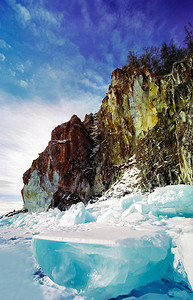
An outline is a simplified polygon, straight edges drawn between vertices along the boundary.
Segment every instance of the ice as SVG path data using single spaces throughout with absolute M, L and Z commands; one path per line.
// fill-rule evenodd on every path
M 93 210 L 93 205 L 89 205 L 87 206 L 87 210 L 93 218 L 95 218 L 97 223 L 118 223 L 122 221 L 122 220 L 130 222 L 134 217 L 135 212 L 136 214 L 136 220 L 139 219 L 139 214 L 141 219 L 143 219 L 142 213 L 144 215 L 147 211 L 148 213 L 147 204 L 147 200 L 144 199 L 142 195 L 138 194 L 133 195 L 133 194 L 118 198 L 113 198 L 103 201 L 96 202 Z M 91 206 L 92 208 L 90 212 L 90 210 Z
M 193 217 L 193 186 L 185 185 L 172 185 L 174 186 L 169 186 L 155 189 L 155 192 L 151 193 L 148 197 L 149 210 L 159 215 L 176 216 L 180 216 Z
M 177 243 L 178 245 L 178 250 L 180 254 L 181 261 L 186 271 L 189 282 L 193 290 L 193 232 L 185 232 L 181 234 Z
M 105 225 L 96 227 L 92 224 L 86 224 L 75 230 L 73 226 L 69 231 L 46 233 L 34 237 L 33 247 L 36 259 L 44 272 L 57 284 L 76 289 L 80 292 L 83 290 L 86 299 L 106 299 L 127 293 L 142 284 L 146 284 L 154 280 L 158 280 L 165 276 L 169 266 L 173 262 L 173 257 L 170 250 L 170 239 L 164 232 L 156 231 L 157 228 L 149 232 L 143 231 L 129 230 L 124 226 L 117 226 Z
M 193 190 L 192 186 L 181 185 L 159 188 L 149 195 L 139 193 L 139 191 L 133 193 L 128 189 L 127 182 L 122 181 L 121 185 L 117 184 L 106 194 L 95 202 L 86 205 L 78 203 L 67 210 L 62 212 L 55 208 L 45 212 L 37 212 L 15 215 L 9 218 L 5 217 L 0 217 L 0 263 L 2 272 L 0 272 L 0 299 L 5 300 L 13 299 L 20 300 L 28 299 L 47 300 L 89 300 L 108 299 L 117 295 L 119 300 L 124 293 L 124 299 L 144 299 L 152 300 L 165 299 L 186 300 L 193 299 L 192 289 L 193 285 L 193 220 L 192 216 Z M 33 257 L 33 251 L 37 258 L 39 265 Z M 34 251 L 31 245 L 34 238 Z
M 84 204 L 81 202 L 76 205 L 72 205 L 70 209 L 64 214 L 60 221 L 60 224 L 64 226 L 69 226 L 78 224 L 83 223 L 85 223 L 86 214 L 86 210 Z
M 81 202 L 74 205 L 72 205 L 68 211 L 63 215 L 60 221 L 60 225 L 65 226 L 70 226 L 79 224 L 84 223 L 95 221 L 95 218 L 86 210 L 85 205 Z
M 142 300 L 172 300 L 170 299 L 179 300 L 192 300 L 192 295 L 188 295 L 186 292 L 182 291 L 175 291 L 169 295 L 165 294 L 166 295 L 160 294 L 150 293 L 142 296 L 139 298 L 137 299 Z M 136 300 L 136 298 L 134 297 L 130 297 L 128 298 L 124 298 L 124 300 Z

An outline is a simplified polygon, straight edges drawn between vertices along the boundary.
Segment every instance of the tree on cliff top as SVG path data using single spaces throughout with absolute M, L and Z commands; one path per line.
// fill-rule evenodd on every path
M 145 52 L 140 55 L 133 51 L 129 51 L 128 58 L 128 65 L 137 67 L 137 68 L 145 66 L 151 71 L 157 75 L 164 75 L 170 73 L 172 69 L 173 64 L 183 59 L 189 53 L 193 53 L 193 25 L 190 21 L 186 27 L 185 25 L 185 37 L 184 42 L 187 47 L 180 47 L 176 45 L 172 38 L 169 44 L 164 42 L 160 48 L 156 47 L 148 47 L 143 49 Z
M 148 47 L 143 49 L 144 53 L 139 56 L 135 52 L 129 51 L 128 60 L 128 65 L 130 66 L 132 65 L 138 68 L 144 66 L 157 75 L 162 75 L 170 73 L 172 69 L 173 63 L 177 62 L 184 58 L 187 54 L 188 53 L 186 48 L 178 48 L 172 39 L 168 45 L 165 43 L 162 44 L 161 48 L 153 47 Z
M 184 26 L 185 32 L 185 37 L 184 42 L 187 46 L 189 52 L 192 53 L 193 51 L 193 24 L 190 22 L 189 21 L 187 26 Z
M 165 43 L 163 43 L 161 48 L 160 50 L 161 64 L 160 68 L 161 70 L 161 74 L 167 74 L 171 72 L 173 64 L 176 62 L 178 62 L 184 58 L 188 53 L 186 48 L 178 48 L 175 43 L 171 40 L 169 45 L 168 45 Z

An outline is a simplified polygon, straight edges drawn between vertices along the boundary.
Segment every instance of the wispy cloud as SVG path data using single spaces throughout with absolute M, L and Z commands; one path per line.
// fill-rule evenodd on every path
M 79 101 L 69 101 L 69 99 L 61 99 L 59 103 L 55 104 L 46 104 L 37 99 L 19 101 L 19 99 L 13 97 L 9 105 L 10 97 L 11 96 L 1 92 L 0 97 L 1 112 L 0 125 L 0 194 L 3 195 L 9 194 L 18 195 L 22 187 L 22 175 L 31 165 L 33 159 L 37 158 L 39 153 L 43 151 L 47 145 L 50 139 L 51 131 L 58 125 L 69 120 L 72 115 L 76 114 L 83 119 L 85 114 L 93 111 L 93 107 L 98 108 L 98 99 L 88 94 L 79 95 Z
M 0 61 L 3 62 L 4 62 L 6 58 L 4 54 L 0 53 Z
M 3 215 L 4 215 L 14 210 L 17 210 L 15 211 L 22 209 L 23 205 L 22 200 L 21 202 L 21 198 L 20 201 L 9 201 L 8 203 L 7 196 L 6 198 L 2 198 L 2 200 L 0 197 L 0 216 Z M 13 197 L 13 200 L 15 200 L 15 197 Z
M 3 40 L 0 40 L 0 48 L 9 49 L 11 48 L 11 44 L 10 46 L 6 41 Z
M 31 19 L 31 16 L 29 11 L 26 7 L 19 3 L 18 4 L 16 0 L 6 0 L 6 1 L 10 6 L 17 14 L 18 19 L 24 24 Z
M 25 2 L 26 11 L 21 9 L 24 5 L 23 2 L 12 0 L 6 0 L 7 2 L 17 14 L 17 21 L 23 25 L 24 33 L 30 38 L 25 40 L 25 44 L 19 43 L 17 43 L 18 50 L 14 49 L 15 53 L 14 58 L 8 56 L 7 64 L 4 68 L 4 83 L 0 83 L 1 87 L 8 87 L 10 91 L 30 97 L 38 96 L 44 99 L 52 99 L 57 100 L 68 95 L 76 99 L 77 91 L 86 89 L 88 86 L 90 93 L 92 88 L 94 93 L 102 98 L 105 94 L 106 90 L 106 82 L 112 71 L 113 66 L 108 67 L 109 61 L 105 60 L 101 60 L 99 64 L 95 62 L 95 58 L 91 52 L 89 57 L 85 58 L 81 51 L 80 47 L 76 45 L 76 40 L 72 41 L 69 29 L 73 20 L 65 19 L 65 13 L 55 10 L 52 11 L 45 8 L 44 1 L 36 2 Z M 86 24 L 86 17 L 88 20 L 88 28 L 94 27 L 88 4 L 86 0 L 81 0 L 79 3 L 82 11 L 83 23 Z M 97 82 L 95 77 L 85 77 L 89 70 L 94 71 L 98 74 L 98 66 L 101 71 L 100 73 L 103 78 L 103 82 Z M 27 67 L 27 61 L 31 61 L 31 65 Z M 10 75 L 6 76 L 7 70 L 9 70 Z M 25 32 L 26 28 L 28 28 L 29 33 Z M 23 53 L 22 59 L 18 56 Z M 27 17 L 28 10 L 30 17 Z M 0 57 L 2 62 L 4 57 Z M 33 46 L 33 54 L 31 51 Z M 63 25 L 64 20 L 66 25 Z M 104 50 L 104 56 L 106 55 Z M 16 53 L 18 53 L 17 59 Z
M 28 84 L 26 81 L 22 80 L 20 80 L 20 86 L 25 88 L 29 85 Z
M 81 9 L 82 17 L 83 15 L 83 20 L 84 28 L 90 30 L 92 30 L 93 24 L 93 22 L 90 14 L 88 8 L 88 1 L 84 0 L 80 0 Z
M 17 67 L 17 70 L 22 73 L 24 73 L 24 65 L 23 64 L 19 64 Z
M 55 25 L 59 26 L 62 18 L 62 15 L 60 14 L 55 14 L 42 7 L 35 6 L 35 9 L 33 9 L 33 17 L 34 19 L 38 19 L 46 22 L 47 23 L 52 24 L 50 25 Z
M 30 20 L 31 18 L 31 16 L 27 8 L 23 6 L 20 4 L 16 4 L 16 11 L 18 12 L 19 16 L 20 17 L 22 21 L 26 22 Z
M 55 13 L 47 10 L 44 6 L 43 2 L 39 1 L 31 3 L 32 2 L 25 3 L 25 6 L 20 3 L 16 3 L 19 1 L 13 0 L 5 0 L 12 9 L 16 12 L 18 20 L 19 21 L 24 25 L 28 25 L 30 30 L 35 30 L 36 28 L 36 33 L 42 30 L 46 30 L 46 28 L 56 26 L 60 26 L 62 19 L 62 14 L 60 13 Z M 31 26 L 29 26 L 30 22 Z
M 103 96 L 104 96 L 106 91 L 108 90 L 108 84 L 105 84 L 104 79 L 103 77 L 96 73 L 96 71 L 95 71 L 91 69 L 87 70 L 80 76 L 79 83 L 84 85 L 89 88 L 91 88 L 91 92 L 92 90 L 94 94 L 95 93 L 98 91 L 101 91 L 101 95 L 103 93 L 102 97 Z

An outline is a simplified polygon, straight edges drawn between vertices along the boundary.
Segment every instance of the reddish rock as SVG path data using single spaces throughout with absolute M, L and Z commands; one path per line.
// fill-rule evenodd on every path
M 90 136 L 88 131 L 84 125 L 78 117 L 74 115 L 69 122 L 67 122 L 55 128 L 52 133 L 50 142 L 44 152 L 39 155 L 38 159 L 34 160 L 30 169 L 24 173 L 23 180 L 25 185 L 23 191 L 24 202 L 28 208 L 27 202 L 29 197 L 32 197 L 31 188 L 34 184 L 29 185 L 32 174 L 35 170 L 39 177 L 38 180 L 36 174 L 36 178 L 39 183 L 39 188 L 42 188 L 45 193 L 53 193 L 51 200 L 51 205 L 55 207 L 59 205 L 62 210 L 62 204 L 59 202 L 64 202 L 66 208 L 66 198 L 71 198 L 76 199 L 75 202 L 82 200 L 83 201 L 87 201 L 92 194 L 91 188 L 92 184 L 93 171 L 91 166 L 91 162 L 90 158 L 94 144 L 93 140 Z M 37 201 L 36 197 L 33 201 Z

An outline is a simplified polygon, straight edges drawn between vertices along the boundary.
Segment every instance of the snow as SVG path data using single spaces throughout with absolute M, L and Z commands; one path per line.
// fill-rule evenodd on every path
M 130 247 L 133 243 L 136 247 L 148 242 L 151 237 L 151 244 L 158 245 L 162 239 L 167 246 L 167 250 L 170 246 L 169 241 L 169 237 L 164 234 L 160 229 L 152 227 L 148 232 L 144 230 L 138 231 L 125 226 L 105 224 L 97 225 L 93 223 L 88 224 L 84 224 L 75 228 L 73 227 L 69 227 L 60 231 L 54 231 L 38 235 L 33 239 L 43 240 L 47 240 L 61 242 L 77 243 L 86 244 L 114 246 L 121 246 Z
M 191 284 L 192 290 L 193 288 L 193 232 L 185 232 L 181 234 L 178 241 L 178 248 L 181 255 L 180 256 L 183 264 L 186 271 L 189 282 Z
M 9 218 L 5 217 L 0 217 L 0 263 L 1 267 L 0 282 L 1 300 L 8 300 L 16 299 L 21 300 L 26 299 L 49 300 L 72 299 L 81 300 L 102 299 L 107 300 L 117 296 L 125 295 L 124 299 L 138 299 L 142 300 L 165 299 L 193 299 L 193 220 L 192 216 L 193 190 L 192 186 L 181 185 L 159 188 L 149 195 L 143 195 L 136 191 L 127 188 L 124 182 L 115 185 L 109 192 L 94 203 L 90 203 L 86 206 L 82 203 L 78 203 L 65 212 L 61 212 L 57 209 L 51 209 L 47 212 L 19 214 Z
M 11 249 L 6 247 L 0 251 L 1 272 L 1 276 L 0 285 L 1 297 L 0 295 L 1 300 L 9 300 L 13 299 L 17 300 L 26 299 L 26 286 L 27 288 L 27 293 L 29 293 L 29 297 L 27 299 L 39 299 L 42 293 L 40 285 L 35 284 L 32 280 L 33 276 L 32 269 L 33 271 L 33 261 L 30 250 L 29 245 L 26 245 L 24 252 L 21 245 L 17 247 L 12 246 Z M 23 266 L 25 261 L 25 267 Z

